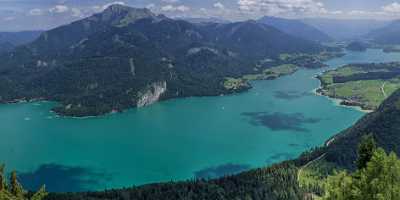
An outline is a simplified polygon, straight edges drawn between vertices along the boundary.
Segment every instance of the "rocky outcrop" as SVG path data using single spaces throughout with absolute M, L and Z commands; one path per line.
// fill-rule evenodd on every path
M 166 81 L 158 81 L 160 82 L 155 82 L 148 86 L 145 89 L 138 93 L 137 107 L 142 107 L 150 105 L 158 101 L 163 94 L 167 91 L 167 85 Z

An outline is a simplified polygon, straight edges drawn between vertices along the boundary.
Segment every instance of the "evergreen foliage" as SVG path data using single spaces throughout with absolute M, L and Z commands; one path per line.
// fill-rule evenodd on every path
M 0 200 L 43 200 L 47 195 L 47 193 L 44 186 L 37 192 L 32 195 L 25 191 L 17 179 L 17 174 L 14 170 L 11 174 L 10 179 L 8 185 L 5 179 L 4 165 L 0 165 Z
M 345 171 L 340 172 L 333 176 L 328 177 L 325 189 L 325 195 L 322 200 L 396 200 L 400 199 L 400 161 L 395 153 L 391 153 L 388 155 L 383 149 L 379 148 L 374 151 L 370 160 L 364 168 L 359 169 L 352 174 L 349 174 Z
M 358 158 L 356 162 L 358 170 L 359 169 L 364 169 L 367 165 L 367 164 L 371 159 L 376 149 L 376 145 L 372 135 L 368 135 L 368 136 L 363 137 L 362 141 L 360 144 L 358 148 Z

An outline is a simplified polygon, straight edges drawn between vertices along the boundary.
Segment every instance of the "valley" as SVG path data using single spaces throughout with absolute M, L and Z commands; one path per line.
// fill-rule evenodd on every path
M 395 20 L 400 4 L 381 5 L 381 9 L 371 13 L 364 10 L 332 10 L 332 4 L 318 0 L 304 1 L 238 1 L 234 3 L 153 0 L 146 6 L 143 2 L 69 1 L 26 4 L 17 4 L 12 1 L 0 2 L 0 31 L 15 30 L 15 32 L 0 32 L 0 171 L 0 200 L 196 200 L 200 199 L 231 200 L 356 200 L 375 199 L 396 200 L 400 198 L 400 159 L 394 154 L 400 154 L 400 20 Z M 378 13 L 380 19 L 367 19 Z

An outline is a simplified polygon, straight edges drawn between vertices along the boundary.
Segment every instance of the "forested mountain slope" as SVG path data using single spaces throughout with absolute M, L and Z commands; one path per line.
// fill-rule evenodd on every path
M 400 90 L 398 90 L 386 100 L 381 105 L 376 112 L 367 115 L 350 128 L 337 135 L 326 150 L 326 160 L 339 166 L 348 169 L 355 169 L 355 161 L 357 156 L 356 152 L 359 144 L 363 136 L 371 134 L 377 142 L 377 146 L 384 148 L 387 152 L 393 151 L 398 155 L 400 155 Z
M 147 9 L 138 9 L 114 4 L 104 11 L 82 20 L 45 32 L 36 40 L 30 44 L 19 47 L 14 51 L 0 56 L 0 103 L 13 102 L 23 100 L 35 100 L 40 99 L 56 101 L 62 103 L 54 110 L 62 115 L 79 116 L 99 115 L 114 111 L 120 111 L 132 107 L 149 105 L 159 100 L 177 97 L 217 95 L 241 91 L 251 87 L 245 82 L 234 89 L 224 88 L 225 77 L 237 77 L 254 72 L 255 67 L 261 70 L 272 66 L 260 64 L 262 60 L 278 58 L 281 53 L 319 53 L 325 48 L 315 43 L 290 36 L 272 27 L 251 21 L 223 24 L 194 24 L 181 20 L 174 20 L 161 15 L 156 15 Z
M 295 37 L 317 42 L 329 42 L 333 40 L 332 38 L 325 33 L 312 26 L 305 23 L 300 20 L 292 19 L 288 19 L 273 17 L 266 16 L 258 20 L 259 23 L 263 23 L 270 26 L 274 27 L 282 31 Z
M 42 32 L 43 31 L 23 31 L 19 32 L 0 32 L 0 53 L 11 51 L 14 47 L 25 44 L 29 43 L 37 39 Z
M 383 27 L 372 31 L 366 36 L 371 39 L 375 42 L 379 44 L 388 45 L 395 45 L 400 44 L 400 20 L 396 20 L 386 26 Z

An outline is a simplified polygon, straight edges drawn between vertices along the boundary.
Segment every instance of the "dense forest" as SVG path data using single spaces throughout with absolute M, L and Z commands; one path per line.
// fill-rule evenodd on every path
M 57 101 L 61 104 L 53 110 L 62 115 L 77 116 L 100 115 L 133 107 L 147 105 L 159 100 L 179 97 L 220 95 L 243 91 L 250 88 L 250 84 L 242 84 L 240 88 L 228 89 L 223 86 L 226 77 L 237 78 L 247 74 L 255 74 L 271 67 L 287 64 L 295 64 L 301 67 L 322 67 L 320 53 L 337 52 L 338 49 L 324 47 L 315 42 L 305 40 L 288 35 L 271 26 L 251 21 L 222 24 L 211 23 L 203 24 L 194 24 L 181 20 L 170 19 L 162 15 L 156 15 L 147 9 L 137 9 L 119 5 L 113 5 L 101 13 L 42 33 L 40 37 L 32 43 L 17 47 L 14 51 L 0 55 L 0 102 L 5 103 L 22 101 L 43 100 Z M 301 54 L 305 56 L 296 56 L 296 60 L 280 60 L 280 54 Z
M 34 193 L 30 193 L 24 190 L 22 186 L 18 181 L 17 176 L 17 172 L 13 171 L 10 176 L 10 179 L 7 183 L 6 179 L 6 175 L 4 171 L 5 166 L 1 164 L 0 169 L 0 200 L 42 200 L 46 197 L 48 193 L 45 191 L 45 187 L 43 186 L 38 192 Z
M 41 33 L 43 31 L 23 31 L 19 32 L 0 32 L 0 53 L 8 52 L 13 50 L 16 46 L 27 44 L 37 39 Z
M 322 200 L 357 200 L 376 199 L 395 200 L 400 198 L 400 161 L 394 152 L 388 154 L 381 148 L 377 148 L 372 136 L 369 137 L 365 137 L 359 146 L 358 153 L 358 158 L 356 162 L 357 166 L 357 170 L 352 173 L 345 171 L 335 172 L 335 174 L 328 177 L 325 183 L 325 190 Z

